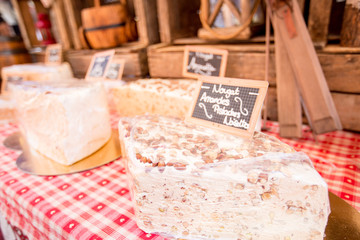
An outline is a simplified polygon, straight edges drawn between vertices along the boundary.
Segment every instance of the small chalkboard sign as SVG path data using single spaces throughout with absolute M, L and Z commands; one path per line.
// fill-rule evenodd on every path
M 62 62 L 62 48 L 61 44 L 52 44 L 47 46 L 45 54 L 45 64 L 50 65 L 60 65 Z
M 184 77 L 197 78 L 200 76 L 207 76 L 224 77 L 227 63 L 228 51 L 219 49 L 202 47 L 186 46 L 184 51 L 183 72 L 182 72 Z
M 268 87 L 268 82 L 264 81 L 238 79 L 230 78 L 208 77 L 203 76 L 199 77 L 198 86 L 193 102 L 193 104 L 186 118 L 187 121 L 192 122 L 209 127 L 214 128 L 233 134 L 249 138 L 252 137 Z
M 27 80 L 24 73 L 3 73 L 2 77 L 1 90 L 1 94 L 4 95 L 8 94 L 8 83 L 16 83 Z
M 112 60 L 114 53 L 115 55 L 115 50 L 109 50 L 107 51 L 99 52 L 93 55 L 92 59 L 87 72 L 85 79 L 90 81 L 103 80 Z
M 123 73 L 125 64 L 125 60 L 123 59 L 113 59 L 105 75 L 105 79 L 108 80 L 121 80 L 122 78 Z

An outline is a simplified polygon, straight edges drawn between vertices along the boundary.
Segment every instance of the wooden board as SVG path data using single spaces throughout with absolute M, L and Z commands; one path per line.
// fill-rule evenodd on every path
M 57 41 L 61 44 L 63 49 L 66 50 L 70 49 L 72 46 L 72 42 L 70 36 L 70 32 L 68 24 L 66 20 L 68 14 L 66 14 L 64 7 L 63 1 L 54 1 L 54 2 L 50 10 L 50 13 L 53 17 L 53 22 L 52 20 L 53 27 L 57 30 L 53 31 L 58 34 Z
M 289 57 L 287 52 L 284 47 L 284 43 L 282 39 L 277 35 L 275 29 L 275 44 L 276 48 L 275 52 L 276 64 L 276 78 L 277 98 L 278 100 L 277 105 L 279 110 L 278 112 L 278 116 L 280 128 L 280 137 L 295 137 L 299 138 L 302 134 L 302 114 L 300 96 L 299 91 L 296 84 L 296 79 L 295 74 L 291 66 Z M 273 28 L 276 28 L 277 24 L 274 24 Z
M 341 128 L 341 123 L 327 85 L 326 80 L 305 24 L 302 14 L 296 1 L 293 0 L 292 12 L 287 5 L 275 11 L 274 18 L 276 18 L 277 30 L 275 34 L 279 34 L 285 43 L 284 45 L 289 56 L 291 64 L 296 76 L 297 84 L 298 85 L 307 117 L 311 125 L 312 130 L 317 134 L 333 131 Z M 288 33 L 292 32 L 296 31 L 296 35 Z
M 310 6 L 308 20 L 308 28 L 310 36 L 315 45 L 319 45 L 319 46 L 323 47 L 326 45 L 327 41 L 328 33 L 332 4 L 332 0 L 317 0 L 315 1 L 310 1 Z
M 360 81 L 354 81 L 354 79 L 358 79 L 360 75 L 360 51 L 353 48 L 349 50 L 348 47 L 344 49 L 338 46 L 328 46 L 322 50 L 316 51 L 329 88 L 332 91 L 352 93 L 360 93 Z M 225 76 L 230 77 L 260 80 L 264 79 L 265 63 L 265 46 L 257 44 L 247 45 L 230 45 L 216 45 L 217 48 L 225 49 L 229 51 L 227 69 Z M 151 77 L 178 78 L 182 78 L 182 67 L 180 63 L 183 59 L 184 46 L 178 45 L 162 44 L 151 45 L 148 49 L 149 70 Z M 270 86 L 275 86 L 276 82 L 274 46 L 270 45 L 269 81 Z M 211 45 L 204 45 L 207 46 L 215 46 Z

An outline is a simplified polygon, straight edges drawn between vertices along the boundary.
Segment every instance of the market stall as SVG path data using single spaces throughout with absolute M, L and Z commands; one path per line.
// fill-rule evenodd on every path
M 356 1 L 272 0 L 199 0 L 193 1 L 150 0 L 40 1 L 2 0 L 0 13 L 16 22 L 0 20 L 0 64 L 1 76 L 0 123 L 0 240 L 37 239 L 203 239 L 258 239 L 315 240 L 360 239 L 360 164 L 359 51 L 357 27 L 354 23 L 359 11 Z M 14 62 L 14 57 L 20 54 L 27 57 Z

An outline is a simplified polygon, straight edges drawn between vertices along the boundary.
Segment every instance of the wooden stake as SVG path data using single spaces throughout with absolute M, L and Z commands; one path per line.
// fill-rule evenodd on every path
M 269 71 L 270 51 L 270 16 L 271 12 L 270 7 L 267 6 L 266 9 L 267 14 L 266 15 L 266 39 L 265 58 L 265 74 L 264 78 L 268 83 L 269 79 Z M 268 104 L 268 99 L 267 95 L 266 95 L 263 106 L 263 119 L 262 130 L 267 130 L 267 125 L 266 127 L 267 120 L 267 116 L 268 108 L 267 110 Z
M 290 59 L 287 52 L 285 48 L 283 39 L 279 36 L 277 26 L 277 18 L 274 19 L 275 37 L 275 48 L 276 70 L 276 76 L 278 115 L 279 122 L 280 128 L 280 137 L 293 137 L 300 138 L 302 135 L 302 113 L 301 109 L 300 96 L 299 91 L 296 84 L 296 78 L 293 70 L 290 63 Z
M 308 113 L 308 119 L 311 124 L 313 131 L 317 134 L 328 132 L 340 129 L 342 128 L 340 121 L 322 70 L 310 37 L 302 15 L 298 5 L 297 1 L 293 0 L 292 3 L 293 8 L 292 10 L 286 5 L 275 10 L 277 14 L 273 14 L 273 18 L 276 18 L 277 32 L 284 42 L 284 46 L 288 54 L 291 65 L 297 80 L 297 85 L 304 102 L 304 106 Z M 297 33 L 294 35 L 294 29 Z

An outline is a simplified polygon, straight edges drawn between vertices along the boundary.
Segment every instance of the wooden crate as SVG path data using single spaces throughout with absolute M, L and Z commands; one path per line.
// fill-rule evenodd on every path
M 331 45 L 326 47 L 322 50 L 318 50 L 317 53 L 329 87 L 331 91 L 353 93 L 360 93 L 360 82 L 357 80 L 360 75 L 360 49 L 356 48 L 345 48 Z M 219 44 L 215 45 L 200 45 L 203 46 L 212 47 L 229 50 L 229 54 L 225 77 L 247 78 L 258 80 L 264 79 L 265 69 L 265 45 L 261 44 L 239 44 L 235 45 L 225 44 Z M 148 57 L 150 76 L 153 77 L 176 78 L 182 77 L 182 64 L 184 52 L 184 45 L 173 45 L 161 43 L 148 47 Z M 275 61 L 274 56 L 274 46 L 270 45 L 270 52 L 269 81 L 270 85 L 276 85 Z
M 45 13 L 49 15 L 50 20 L 52 24 L 52 32 L 54 37 L 58 43 L 61 43 L 64 49 L 70 49 L 73 45 L 69 33 L 69 28 L 65 20 L 67 15 L 65 11 L 63 1 L 61 0 L 54 1 L 50 8 L 45 8 L 40 0 L 26 1 L 28 0 L 11 0 L 14 10 L 16 14 L 21 34 L 25 44 L 28 49 L 30 49 L 41 46 L 41 44 L 38 39 L 36 35 L 36 29 L 35 25 L 37 20 L 36 17 L 36 13 Z
M 201 23 L 199 15 L 200 12 L 201 0 L 157 0 L 158 18 L 161 43 L 172 43 L 178 40 L 182 40 L 184 38 L 192 38 L 200 36 L 203 40 L 201 41 L 210 42 L 219 41 L 214 35 L 204 28 Z M 234 41 L 248 39 L 253 35 L 263 28 L 264 25 L 262 21 L 260 25 L 259 23 L 254 24 L 254 23 L 247 27 L 240 33 L 230 41 Z M 241 20 L 245 21 L 250 14 L 251 8 L 251 1 L 245 0 L 246 4 L 238 3 L 245 8 L 241 14 Z M 225 35 L 233 33 L 238 27 L 228 27 L 226 28 L 213 28 L 214 32 L 221 35 Z M 260 9 L 258 13 L 262 13 L 260 5 Z M 258 17 L 257 19 L 262 19 Z
M 157 15 L 157 7 L 156 0 L 128 0 L 127 2 L 129 15 L 136 19 L 136 23 L 138 34 L 138 41 L 139 45 L 147 45 L 159 42 L 160 40 L 158 28 Z M 76 0 L 77 1 L 68 0 L 64 0 L 64 6 L 68 14 L 64 21 L 67 21 L 70 29 L 71 35 L 72 40 L 74 44 L 74 49 L 83 49 L 84 47 L 81 41 L 82 38 L 79 32 L 79 28 L 82 26 L 80 13 L 82 9 L 86 8 L 93 7 L 93 1 L 88 0 L 84 1 Z
M 127 1 L 129 9 L 128 10 L 131 15 L 136 17 L 136 21 L 139 39 L 136 41 L 124 44 L 116 48 L 115 58 L 121 58 L 126 60 L 123 76 L 129 76 L 142 77 L 148 74 L 146 47 L 151 44 L 159 42 L 160 36 L 159 38 L 158 25 L 156 11 L 156 0 L 134 0 L 130 1 Z M 65 53 L 65 58 L 71 65 L 75 76 L 80 78 L 84 77 L 90 62 L 92 54 L 102 50 L 95 50 L 83 49 L 84 47 L 81 43 L 78 29 L 80 28 L 81 24 L 80 12 L 85 7 L 92 7 L 93 1 L 76 1 L 64 0 L 65 7 L 69 13 L 68 18 L 71 34 L 74 44 L 74 50 L 70 50 Z
M 119 48 L 115 48 L 115 52 L 114 59 L 120 58 L 125 60 L 125 66 L 123 76 L 128 77 L 141 77 L 145 76 L 148 72 L 147 58 L 146 51 L 146 46 L 144 43 L 143 45 L 136 43 L 130 43 L 125 46 Z M 94 53 L 101 51 L 102 50 L 68 50 L 65 55 L 65 61 L 69 62 L 73 70 L 74 76 L 77 78 L 84 78 L 85 76 L 91 61 L 91 59 Z
M 359 108 L 354 104 L 358 103 L 360 96 L 360 83 L 359 79 L 360 73 L 360 48 L 346 48 L 335 45 L 329 45 L 321 50 L 316 51 L 326 78 L 328 86 L 331 92 L 341 119 L 345 129 L 359 131 L 360 127 L 360 112 L 351 110 Z M 214 47 L 229 50 L 226 77 L 242 78 L 258 80 L 263 80 L 265 72 L 265 46 L 262 44 L 251 44 L 231 45 L 227 44 L 207 45 L 200 45 L 203 46 Z M 162 43 L 153 45 L 148 48 L 148 54 L 149 70 L 151 78 L 182 78 L 182 63 L 184 55 L 184 45 L 174 45 Z M 274 46 L 270 44 L 269 82 L 271 88 L 275 89 L 276 85 L 275 58 L 274 57 Z M 277 120 L 276 104 L 269 104 L 269 115 L 270 119 Z M 352 104 L 347 105 L 340 102 L 345 98 Z M 271 90 L 276 96 L 276 90 Z M 274 99 L 274 95 L 270 98 Z

